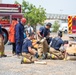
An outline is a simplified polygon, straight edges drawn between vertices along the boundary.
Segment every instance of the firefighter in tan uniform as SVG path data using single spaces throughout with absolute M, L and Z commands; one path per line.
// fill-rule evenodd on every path
M 4 45 L 3 38 L 1 25 L 0 26 L 0 57 L 6 57 L 8 55 L 5 55 L 4 50 Z
M 57 37 L 53 38 L 51 42 L 50 52 L 52 55 L 50 56 L 54 59 L 63 59 L 64 57 L 65 48 L 64 47 L 64 42 L 61 38 L 62 36 L 62 32 L 59 32 Z
M 34 33 L 30 33 L 30 35 L 29 33 L 27 39 L 26 37 L 23 43 L 22 50 L 22 56 L 24 57 L 21 62 L 24 63 L 22 62 L 26 63 L 30 63 L 34 61 L 33 58 L 38 58 L 38 52 L 34 49 L 31 47 L 34 45 L 38 43 L 39 42 L 32 43 L 32 41 L 30 40 L 34 39 Z
M 46 55 L 49 50 L 49 44 L 52 38 L 48 36 L 50 36 L 50 29 L 52 24 L 51 23 L 47 23 L 45 27 L 41 27 L 37 33 L 38 34 L 38 38 L 41 43 L 38 48 L 38 52 L 41 57 L 42 54 L 43 59 L 46 59 Z

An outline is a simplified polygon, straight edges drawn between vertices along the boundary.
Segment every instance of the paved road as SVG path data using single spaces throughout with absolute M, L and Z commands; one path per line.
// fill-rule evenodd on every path
M 0 58 L 0 75 L 76 75 L 76 61 L 70 61 L 56 60 L 42 60 L 45 61 L 47 62 L 47 65 L 33 64 L 20 64 L 21 59 L 19 59 L 15 56 L 12 56 L 11 51 L 11 46 L 6 45 L 5 47 L 5 51 L 8 56 L 9 57 L 4 58 Z

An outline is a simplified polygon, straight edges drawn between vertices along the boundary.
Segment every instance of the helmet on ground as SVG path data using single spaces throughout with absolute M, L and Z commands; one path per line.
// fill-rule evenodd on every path
M 26 18 L 22 18 L 21 21 L 22 23 L 26 23 Z

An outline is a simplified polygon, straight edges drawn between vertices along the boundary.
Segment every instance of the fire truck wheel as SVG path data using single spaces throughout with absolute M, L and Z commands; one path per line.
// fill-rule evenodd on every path
M 2 33 L 4 41 L 4 43 L 5 45 L 8 41 L 8 32 L 7 31 L 2 29 Z

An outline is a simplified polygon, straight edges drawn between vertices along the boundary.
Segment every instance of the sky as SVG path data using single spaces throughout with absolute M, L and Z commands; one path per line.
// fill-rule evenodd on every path
M 76 14 L 76 0 L 25 0 L 28 1 L 28 2 L 33 4 L 37 7 L 39 7 L 40 4 L 43 8 L 47 9 L 46 10 L 46 13 L 50 13 L 59 14 L 71 14 L 69 15 L 74 14 Z M 11 4 L 15 2 L 15 0 L 7 0 L 2 0 L 2 3 L 11 3 Z M 22 3 L 22 0 L 16 0 L 17 1 L 20 3 Z

